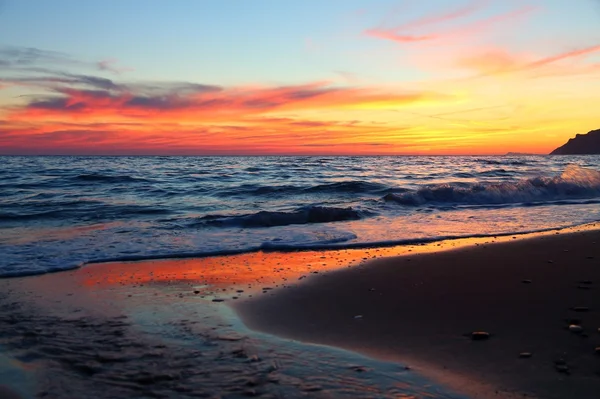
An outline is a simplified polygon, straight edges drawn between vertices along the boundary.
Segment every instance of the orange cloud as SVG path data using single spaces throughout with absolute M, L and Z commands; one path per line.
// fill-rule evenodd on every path
M 497 46 L 485 48 L 461 45 L 437 48 L 420 60 L 420 67 L 430 66 L 445 71 L 474 72 L 487 79 L 444 79 L 415 82 L 401 89 L 393 85 L 375 87 L 353 75 L 340 73 L 348 82 L 343 86 L 322 82 L 285 86 L 244 86 L 232 87 L 182 82 L 138 82 L 116 81 L 98 74 L 98 65 L 86 63 L 89 74 L 69 72 L 27 64 L 27 69 L 17 70 L 22 59 L 28 62 L 27 52 L 13 52 L 20 58 L 10 62 L 9 68 L 19 73 L 1 73 L 0 84 L 6 88 L 0 101 L 0 154 L 163 154 L 168 155 L 233 154 L 496 154 L 510 151 L 531 152 L 548 152 L 577 132 L 584 132 L 594 127 L 597 118 L 586 104 L 594 103 L 600 90 L 596 79 L 576 81 L 555 79 L 550 86 L 536 77 L 600 72 L 598 65 L 580 61 L 600 50 L 597 45 L 547 56 L 512 52 Z M 402 29 L 433 28 L 422 35 L 441 33 L 435 25 L 453 23 L 476 12 L 479 4 L 406 23 Z M 487 29 L 490 18 L 450 29 L 456 38 L 470 29 Z M 35 57 L 58 57 L 36 50 Z M 63 57 L 57 63 L 80 65 Z M 399 32 L 418 36 L 421 32 Z
M 193 84 L 156 84 L 142 85 L 118 83 L 92 76 L 61 73 L 59 77 L 35 76 L 10 81 L 16 86 L 37 87 L 46 90 L 48 94 L 29 97 L 26 103 L 5 108 L 4 120 L 0 125 L 0 149 L 6 153 L 58 153 L 165 154 L 286 153 L 308 153 L 334 151 L 340 153 L 344 151 L 369 153 L 399 145 L 386 141 L 389 130 L 402 131 L 402 126 L 389 127 L 386 123 L 347 118 L 338 120 L 326 114 L 345 110 L 356 115 L 366 112 L 451 100 L 452 96 L 429 92 L 400 92 L 370 88 L 332 86 L 323 81 L 301 85 L 272 87 L 227 87 Z
M 126 120 L 152 117 L 157 121 L 222 121 L 275 112 L 338 109 L 356 109 L 374 107 L 396 107 L 428 100 L 443 99 L 442 94 L 430 93 L 388 93 L 379 90 L 364 88 L 332 87 L 321 82 L 303 85 L 269 88 L 215 88 L 207 86 L 187 93 L 175 92 L 154 94 L 142 93 L 135 93 L 127 89 L 121 91 L 56 88 L 57 93 L 34 100 L 22 107 L 15 108 L 8 116 L 7 120 L 78 120 L 85 117 L 89 122 L 101 120 Z
M 482 77 L 502 74 L 526 72 L 533 70 L 538 70 L 544 68 L 546 73 L 542 74 L 537 73 L 537 77 L 546 76 L 559 76 L 572 75 L 580 73 L 593 73 L 598 71 L 598 64 L 590 64 L 580 63 L 576 65 L 571 64 L 564 66 L 559 62 L 570 59 L 580 59 L 586 56 L 600 51 L 600 45 L 594 45 L 549 56 L 543 57 L 519 54 L 512 54 L 505 49 L 494 48 L 470 55 L 460 57 L 456 63 L 457 66 L 477 71 L 480 74 L 476 77 Z
M 299 120 L 288 118 L 254 118 L 246 121 L 246 125 L 228 125 L 210 124 L 186 125 L 163 123 L 156 123 L 152 121 L 126 124 L 46 123 L 42 125 L 22 122 L 11 126 L 0 126 L 0 148 L 27 153 L 41 153 L 128 154 L 260 154 L 276 153 L 301 154 L 332 151 L 343 154 L 347 149 L 349 153 L 372 152 L 374 147 L 394 146 L 394 143 L 382 141 L 380 134 L 390 130 L 388 126 L 352 121 L 321 121 Z

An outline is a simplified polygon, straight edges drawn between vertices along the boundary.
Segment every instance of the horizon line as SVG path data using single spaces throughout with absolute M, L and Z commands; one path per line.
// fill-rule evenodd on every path
M 527 153 L 510 152 L 498 154 L 479 154 L 475 153 L 455 154 L 342 154 L 250 154 L 0 154 L 0 156 L 13 157 L 83 157 L 395 157 L 414 157 L 421 156 L 428 157 L 432 156 L 439 157 L 468 156 L 536 156 L 565 155 L 563 154 L 535 153 Z M 579 155 L 596 155 L 594 154 L 576 154 Z

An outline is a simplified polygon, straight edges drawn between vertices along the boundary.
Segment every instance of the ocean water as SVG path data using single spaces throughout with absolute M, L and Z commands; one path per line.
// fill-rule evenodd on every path
M 262 250 L 284 250 L 389 245 L 482 235 L 512 234 L 570 226 L 600 220 L 600 156 L 396 157 L 41 157 L 0 157 L 0 277 L 36 274 L 78 267 L 87 262 L 205 255 Z

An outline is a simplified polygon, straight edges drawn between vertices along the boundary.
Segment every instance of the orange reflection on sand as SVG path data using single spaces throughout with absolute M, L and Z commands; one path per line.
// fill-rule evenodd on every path
M 89 265 L 85 267 L 85 278 L 82 283 L 87 286 L 130 285 L 152 284 L 156 285 L 189 283 L 202 292 L 243 287 L 258 290 L 264 288 L 274 288 L 281 285 L 286 285 L 320 272 L 338 269 L 354 263 L 359 255 L 365 259 L 373 257 L 381 252 L 390 253 L 391 249 L 325 251 L 279 252 L 256 252 L 237 255 L 187 259 L 174 259 Z
M 193 287 L 197 294 L 213 294 L 218 291 L 224 294 L 228 291 L 242 289 L 251 292 L 291 285 L 306 278 L 322 276 L 324 272 L 352 266 L 374 258 L 438 251 L 472 243 L 473 239 L 419 245 L 328 251 L 268 252 L 258 252 L 227 256 L 186 259 L 172 259 L 132 262 L 125 262 L 88 265 L 79 271 L 83 278 L 82 284 L 89 287 L 113 285 L 129 286 L 152 285 L 177 285 L 186 284 Z
M 354 266 L 376 258 L 405 255 L 414 255 L 493 243 L 511 241 L 517 238 L 530 238 L 559 233 L 557 230 L 523 235 L 459 239 L 412 245 L 360 249 L 316 251 L 278 252 L 257 252 L 235 255 L 185 259 L 172 259 L 130 262 L 118 262 L 99 264 L 91 264 L 73 272 L 74 277 L 80 281 L 82 286 L 92 289 L 113 286 L 133 287 L 140 286 L 170 286 L 183 288 L 183 292 L 193 295 L 223 297 L 239 297 L 243 289 L 244 295 L 262 291 L 266 292 L 272 289 L 291 286 L 306 278 L 318 278 L 326 276 L 326 272 Z M 595 224 L 560 230 L 562 233 L 587 230 L 597 228 Z

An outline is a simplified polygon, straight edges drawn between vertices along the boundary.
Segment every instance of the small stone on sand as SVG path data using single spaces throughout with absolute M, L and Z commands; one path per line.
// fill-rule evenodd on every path
M 474 340 L 486 340 L 490 338 L 490 334 L 487 332 L 481 331 L 471 332 L 471 339 Z
M 569 374 L 570 370 L 568 366 L 565 364 L 556 364 L 555 367 L 558 372 L 562 373 Z
M 579 325 L 575 324 L 572 324 L 568 326 L 569 330 L 569 331 L 575 333 L 579 333 L 583 332 L 583 327 Z

